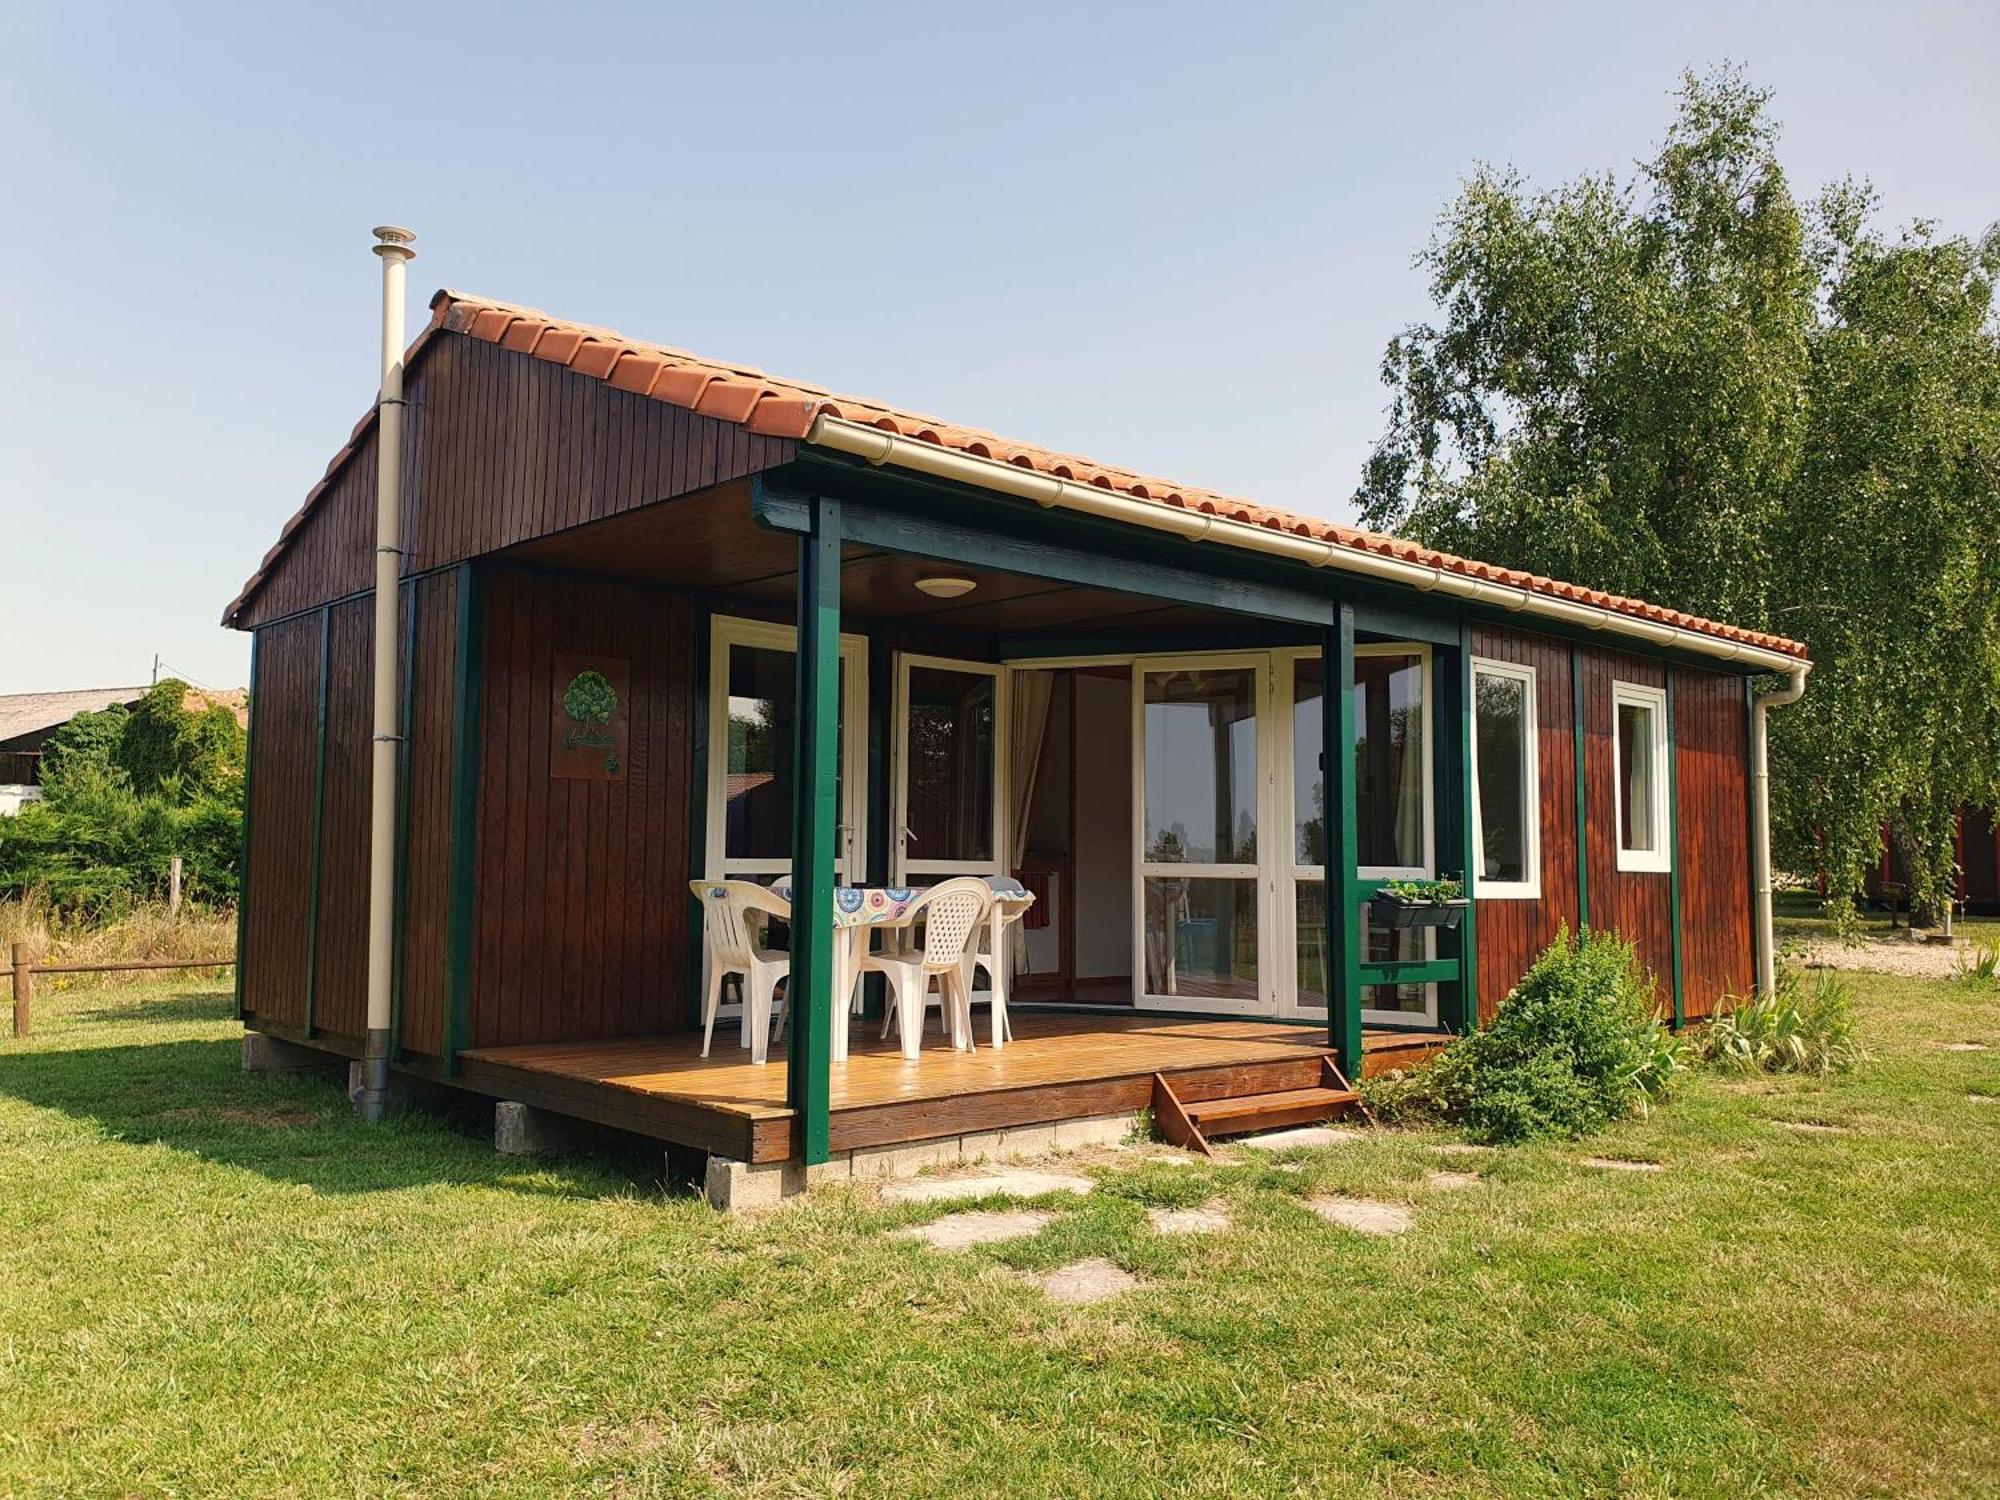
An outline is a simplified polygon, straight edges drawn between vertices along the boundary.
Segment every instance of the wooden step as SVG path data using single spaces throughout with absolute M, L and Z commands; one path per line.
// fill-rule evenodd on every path
M 1312 1087 L 1186 1103 L 1185 1115 L 1204 1138 L 1319 1123 L 1344 1113 L 1359 1102 L 1359 1094 L 1351 1089 L 1331 1087 Z

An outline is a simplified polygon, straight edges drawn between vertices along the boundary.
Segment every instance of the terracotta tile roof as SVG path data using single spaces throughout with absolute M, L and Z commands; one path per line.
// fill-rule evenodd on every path
M 133 707 L 151 690 L 146 685 L 52 692 L 0 695 L 0 742 L 60 726 L 80 714 L 118 706 Z M 247 690 L 208 690 L 189 686 L 184 699 L 184 707 L 195 714 L 217 704 L 230 709 L 240 725 L 248 725 Z
M 0 696 L 0 742 L 62 725 L 82 713 L 99 711 L 116 705 L 131 706 L 147 693 L 148 687 L 141 685 Z
M 1717 622 L 1634 599 L 1424 548 L 1407 541 L 1081 458 L 743 366 L 710 360 L 687 351 L 631 339 L 613 330 L 561 320 L 534 309 L 446 290 L 432 298 L 432 322 L 411 352 L 440 330 L 457 332 L 555 363 L 623 390 L 689 409 L 770 436 L 803 439 L 821 415 L 872 426 L 894 434 L 1143 500 L 1254 525 L 1535 593 L 1804 659 L 1807 649 L 1798 642 Z M 284 544 L 283 536 L 224 620 L 230 622 Z M 372 417 L 363 420 L 328 470 L 328 480 L 357 443 Z M 324 478 L 285 532 L 294 530 L 326 482 Z

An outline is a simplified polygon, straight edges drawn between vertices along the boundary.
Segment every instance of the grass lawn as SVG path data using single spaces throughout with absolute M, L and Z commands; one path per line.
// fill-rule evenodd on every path
M 425 1118 L 364 1129 L 326 1081 L 242 1075 L 226 995 L 130 988 L 44 996 L 32 1042 L 0 1041 L 0 1493 L 39 1494 L 1481 1495 L 1956 1495 L 2000 1493 L 2000 1103 L 2000 1043 L 2000 990 L 1853 975 L 1873 1061 L 1833 1082 L 1696 1080 L 1673 1106 L 1588 1142 L 1442 1159 L 1436 1136 L 1391 1133 L 1278 1161 L 1100 1167 L 1101 1185 L 1034 1238 L 949 1256 L 884 1233 L 951 1207 L 885 1207 L 842 1189 L 755 1221 L 728 1220 L 606 1161 L 526 1166 Z M 1057 1307 L 1018 1273 L 1104 1255 L 1143 1279 L 1140 1289 L 1091 1307 Z M 1321 1221 L 1303 1200 L 1345 1191 L 1414 1205 L 1415 1227 L 1398 1239 L 1366 1238 Z M 1216 1200 L 1235 1218 L 1224 1235 L 1158 1236 L 1144 1208 Z M 1439 1165 L 1484 1173 L 1481 1185 L 1449 1192 L 1425 1182 Z M 1657 1174 L 1591 1169 L 1587 1154 L 1658 1161 Z

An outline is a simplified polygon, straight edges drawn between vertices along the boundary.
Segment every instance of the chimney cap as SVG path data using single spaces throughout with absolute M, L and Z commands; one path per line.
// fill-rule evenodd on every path
M 406 260 L 414 258 L 415 231 L 394 225 L 376 226 L 372 231 L 378 242 L 373 248 L 375 254 L 386 258 L 391 256 Z

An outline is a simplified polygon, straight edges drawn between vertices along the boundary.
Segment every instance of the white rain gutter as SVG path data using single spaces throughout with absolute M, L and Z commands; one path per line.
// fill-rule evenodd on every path
M 354 1101 L 364 1120 L 380 1120 L 387 1105 L 391 1035 L 397 793 L 400 761 L 399 682 L 402 445 L 407 262 L 414 258 L 414 232 L 395 225 L 373 229 L 382 266 L 381 380 L 377 406 L 378 477 L 377 481 L 373 656 L 373 706 L 366 1040 Z
M 1761 996 L 1774 992 L 1776 983 L 1770 824 L 1767 710 L 1795 703 L 1803 696 L 1811 663 L 1794 662 L 1786 687 L 1755 699 L 1752 712 L 1753 840 L 1753 871 L 1756 930 L 1757 990 Z
M 1778 673 L 1793 674 L 1802 663 L 1794 656 L 1443 569 L 1133 497 L 1002 462 L 967 454 L 843 419 L 819 416 L 805 437 L 807 443 L 861 458 L 1032 500 L 1043 507 L 1073 510 L 1202 541 L 1212 541 L 1482 603 Z
M 864 459 L 1031 500 L 1043 507 L 1072 510 L 1201 541 L 1213 541 L 1505 609 L 1787 676 L 1788 687 L 1757 699 L 1753 712 L 1753 846 L 1758 986 L 1767 993 L 1774 984 L 1766 713 L 1801 698 L 1811 663 L 1783 653 L 1443 569 L 1128 496 L 1015 465 L 960 452 L 851 421 L 819 415 L 814 421 L 805 442 Z

